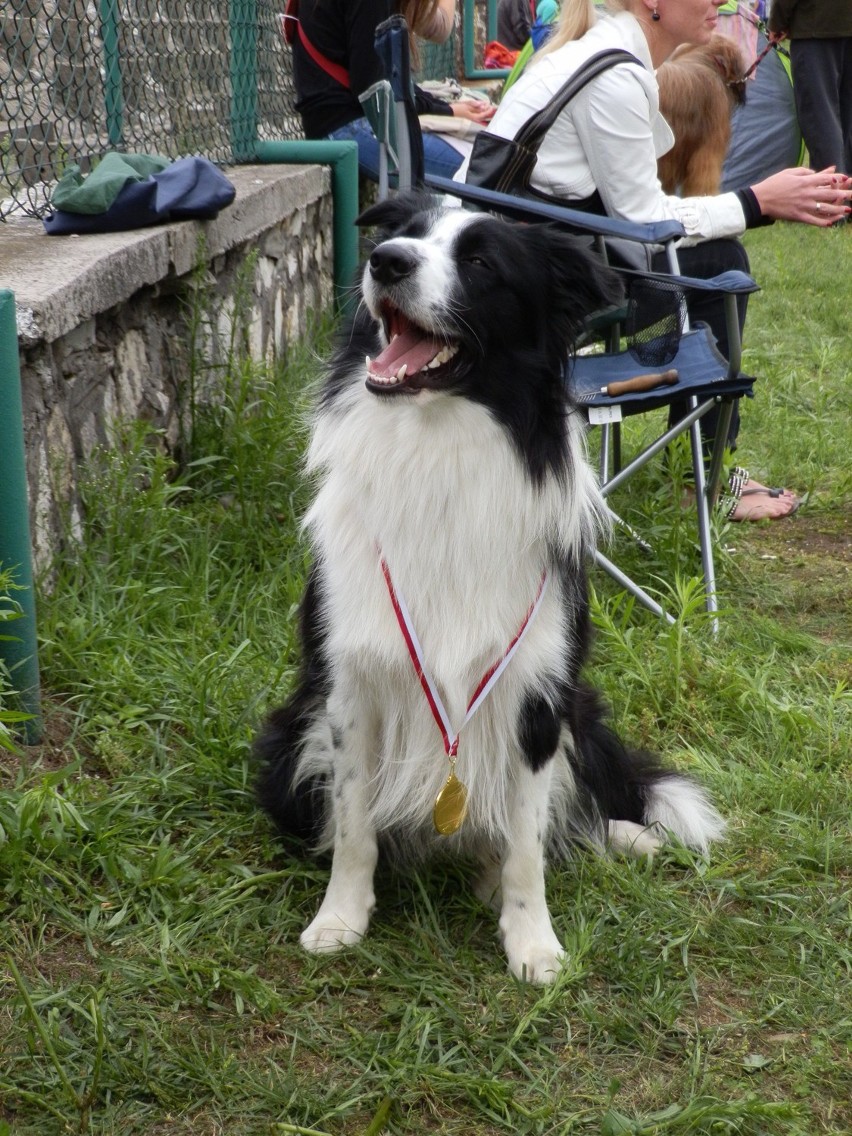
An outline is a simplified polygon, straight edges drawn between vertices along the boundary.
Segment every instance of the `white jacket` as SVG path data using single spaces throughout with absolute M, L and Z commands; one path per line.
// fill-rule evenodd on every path
M 590 57 L 607 48 L 624 48 L 643 64 L 617 64 L 589 82 L 568 104 L 543 140 L 531 182 L 533 188 L 566 203 L 587 197 L 597 189 L 609 216 L 636 222 L 651 222 L 676 218 L 685 228 L 688 244 L 711 238 L 740 236 L 747 227 L 743 207 L 736 193 L 684 198 L 664 194 L 657 175 L 657 158 L 671 149 L 675 137 L 659 110 L 659 93 L 647 42 L 638 21 L 628 12 L 602 17 L 585 36 L 533 61 L 505 95 L 488 127 L 488 132 L 512 139 L 524 123 L 553 97 L 569 77 Z M 455 175 L 457 181 L 465 180 L 466 162 Z

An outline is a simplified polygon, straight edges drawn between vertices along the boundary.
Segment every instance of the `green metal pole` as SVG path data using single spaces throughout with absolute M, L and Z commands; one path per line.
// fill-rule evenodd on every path
M 339 311 L 348 308 L 353 296 L 352 287 L 358 260 L 358 235 L 355 223 L 358 213 L 358 150 L 355 141 L 260 141 L 256 144 L 255 159 L 262 163 L 277 164 L 324 164 L 330 166 L 332 177 L 335 304 Z
M 0 638 L 0 658 L 11 675 L 14 688 L 19 694 L 20 709 L 33 716 L 24 726 L 24 736 L 27 744 L 36 744 L 41 737 L 40 687 L 37 648 L 35 602 L 33 584 L 19 356 L 14 296 L 10 290 L 0 290 L 0 422 L 3 426 L 4 440 L 3 452 L 4 466 L 0 480 L 0 564 L 12 571 L 18 588 L 14 594 L 21 607 L 22 617 L 12 622 L 0 624 L 0 632 L 10 638 Z
M 104 53 L 104 96 L 108 139 L 111 147 L 123 148 L 123 95 L 120 59 L 118 0 L 100 0 L 101 33 Z
M 257 136 L 257 96 L 258 80 L 257 57 L 257 21 L 256 0 L 229 0 L 229 23 L 231 35 L 230 69 L 231 95 L 230 126 L 232 157 L 235 162 L 244 162 L 253 160 Z
M 509 69 L 491 69 L 477 68 L 475 64 L 475 44 L 476 40 L 475 25 L 475 15 L 476 5 L 475 0 L 463 0 L 462 25 L 464 71 L 466 79 L 497 79 L 506 78 L 510 73 Z M 496 39 L 496 24 L 497 8 L 496 4 L 488 4 L 486 16 L 487 36 L 488 40 Z

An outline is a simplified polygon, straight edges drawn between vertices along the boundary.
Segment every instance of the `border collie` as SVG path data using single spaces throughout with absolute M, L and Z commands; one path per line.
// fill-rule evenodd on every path
M 606 513 L 585 453 L 583 421 L 570 402 L 563 377 L 571 345 L 585 317 L 619 294 L 617 278 L 572 238 L 545 226 L 517 226 L 416 195 L 373 205 L 358 221 L 381 230 L 361 277 L 361 303 L 331 362 L 315 415 L 307 465 L 318 486 L 305 523 L 316 555 L 301 609 L 302 672 L 288 703 L 270 715 L 256 743 L 259 800 L 281 831 L 333 852 L 330 880 L 320 909 L 300 938 L 308 952 L 334 951 L 363 937 L 375 904 L 373 877 L 381 847 L 397 858 L 445 851 L 479 865 L 477 894 L 496 907 L 510 970 L 532 982 L 552 983 L 563 955 L 545 900 L 545 858 L 564 855 L 576 842 L 650 852 L 667 832 L 701 852 L 723 832 L 723 822 L 700 788 L 649 755 L 626 749 L 607 723 L 600 699 L 579 679 L 590 637 L 585 563 Z

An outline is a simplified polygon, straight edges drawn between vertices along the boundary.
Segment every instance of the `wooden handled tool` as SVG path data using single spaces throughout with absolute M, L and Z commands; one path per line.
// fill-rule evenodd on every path
M 650 390 L 662 385 L 674 385 L 678 380 L 678 370 L 673 368 L 662 372 L 642 374 L 625 380 L 612 382 L 601 388 L 601 393 L 614 397 L 628 393 L 645 391 Z

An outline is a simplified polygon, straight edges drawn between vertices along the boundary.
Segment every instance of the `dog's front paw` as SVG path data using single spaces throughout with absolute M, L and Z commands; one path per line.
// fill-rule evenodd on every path
M 321 910 L 308 927 L 301 934 L 300 941 L 302 947 L 310 953 L 333 953 L 358 942 L 366 932 L 369 920 L 369 913 L 341 913 Z
M 530 944 L 520 951 L 507 952 L 510 970 L 519 979 L 538 985 L 549 985 L 553 983 L 558 974 L 565 951 L 555 939 L 553 944 Z
M 543 985 L 552 984 L 558 975 L 565 952 L 552 930 L 548 927 L 546 931 L 542 929 L 537 933 L 532 933 L 530 929 L 514 931 L 503 929 L 503 938 L 510 971 L 518 978 L 534 984 Z

